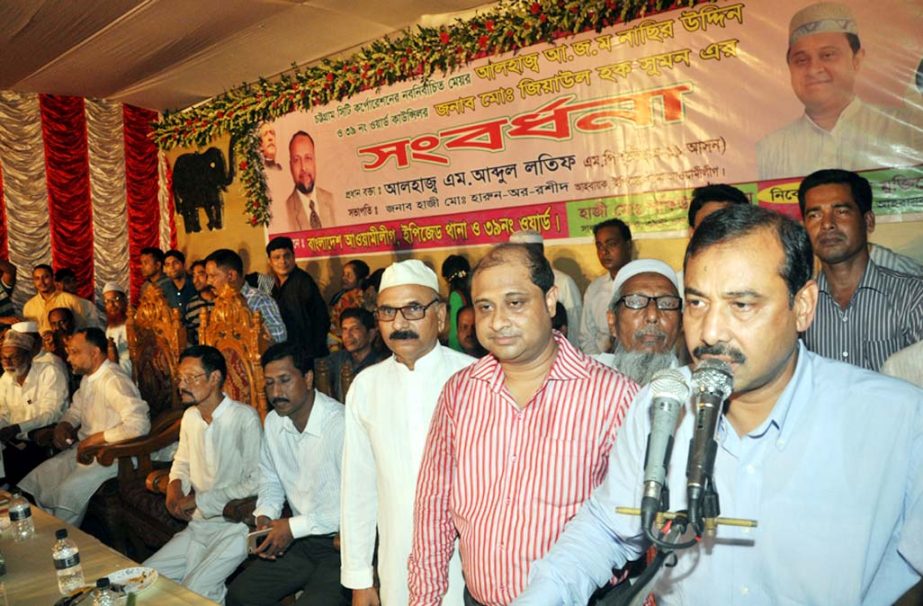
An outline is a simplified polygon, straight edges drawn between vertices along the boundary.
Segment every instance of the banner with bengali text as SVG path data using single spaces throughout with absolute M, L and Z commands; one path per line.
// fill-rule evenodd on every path
M 534 229 L 549 239 L 587 236 L 593 225 L 611 216 L 623 219 L 641 236 L 674 235 L 687 227 L 686 213 L 692 189 L 708 183 L 734 183 L 755 202 L 798 217 L 797 190 L 801 177 L 823 167 L 862 171 L 874 184 L 878 220 L 921 220 L 923 209 L 923 4 L 898 0 L 842 3 L 852 14 L 862 48 L 842 47 L 846 34 L 810 31 L 789 50 L 789 20 L 809 2 L 782 0 L 775 2 L 723 2 L 659 13 L 626 24 L 480 60 L 448 75 L 393 85 L 308 112 L 294 112 L 262 127 L 266 176 L 274 215 L 267 236 L 290 235 L 299 258 L 504 242 L 514 230 Z M 823 112 L 839 99 L 851 100 L 838 116 Z

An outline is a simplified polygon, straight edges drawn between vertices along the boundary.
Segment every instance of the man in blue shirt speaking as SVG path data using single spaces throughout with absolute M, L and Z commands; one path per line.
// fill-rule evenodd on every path
M 819 290 L 811 277 L 813 254 L 806 231 L 794 221 L 758 207 L 737 205 L 712 214 L 695 232 L 686 251 L 684 332 L 694 363 L 715 357 L 731 364 L 735 387 L 717 429 L 718 447 L 713 476 L 723 516 L 758 520 L 757 528 L 721 526 L 690 548 L 676 552 L 676 565 L 662 570 L 652 586 L 658 606 L 731 604 L 788 605 L 801 604 L 890 605 L 919 580 L 923 569 L 923 391 L 901 381 L 821 357 L 806 350 L 797 337 L 812 323 Z M 610 578 L 612 569 L 640 556 L 647 546 L 638 516 L 616 514 L 617 506 L 637 507 L 641 500 L 646 440 L 650 429 L 650 387 L 639 392 L 613 448 L 607 479 L 571 521 L 552 550 L 533 566 L 529 585 L 514 604 L 586 604 L 591 593 Z M 688 403 L 676 431 L 668 478 L 673 510 L 685 509 L 687 446 L 694 430 L 695 412 Z

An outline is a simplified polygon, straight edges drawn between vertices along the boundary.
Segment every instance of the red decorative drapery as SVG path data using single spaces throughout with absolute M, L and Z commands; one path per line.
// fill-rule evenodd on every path
M 0 165 L 0 258 L 9 259 L 7 216 L 4 196 L 3 193 L 3 172 L 2 165 Z
M 52 260 L 55 268 L 69 267 L 75 271 L 79 295 L 90 300 L 94 298 L 93 236 L 92 209 L 89 182 L 89 168 L 86 118 L 83 98 L 51 95 L 40 95 L 40 102 L 48 195 Z
M 155 112 L 125 104 L 123 112 L 125 151 L 125 167 L 127 198 L 127 212 L 129 240 L 129 253 L 131 260 L 131 300 L 137 302 L 143 280 L 138 261 L 141 248 L 160 245 L 159 225 L 158 174 L 158 156 L 157 149 L 150 136 L 152 129 L 150 123 L 158 117 Z

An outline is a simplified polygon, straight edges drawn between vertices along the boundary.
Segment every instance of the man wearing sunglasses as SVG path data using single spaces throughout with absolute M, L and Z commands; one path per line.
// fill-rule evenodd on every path
M 439 295 L 436 274 L 417 259 L 392 264 L 383 274 L 377 297 L 376 317 L 381 337 L 394 355 L 357 375 L 346 397 L 346 413 L 341 495 L 341 584 L 353 590 L 353 606 L 367 605 L 404 606 L 408 605 L 407 560 L 411 550 L 414 492 L 431 418 L 444 383 L 455 373 L 473 362 L 473 358 L 440 345 L 437 339 L 446 322 L 446 307 Z M 443 603 L 447 606 L 461 606 L 463 585 L 458 557 L 452 557 L 449 589 Z M 381 589 L 375 589 L 373 563 L 377 526 L 379 538 L 377 570 Z
M 651 259 L 639 259 L 626 264 L 617 274 L 614 286 L 614 294 L 607 313 L 609 329 L 613 339 L 613 352 L 598 355 L 595 359 L 622 372 L 641 385 L 647 384 L 655 372 L 664 368 L 676 368 L 679 364 L 675 348 L 682 326 L 682 300 L 678 293 L 678 279 L 673 269 L 662 261 Z

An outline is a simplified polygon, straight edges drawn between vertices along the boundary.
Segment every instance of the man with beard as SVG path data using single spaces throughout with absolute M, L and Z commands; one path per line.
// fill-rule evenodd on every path
M 270 530 L 255 551 L 261 559 L 252 562 L 230 587 L 227 602 L 229 606 L 275 606 L 284 596 L 300 591 L 304 592 L 295 604 L 336 606 L 349 603 L 348 593 L 339 583 L 340 555 L 334 544 L 339 525 L 340 468 L 343 448 L 344 410 L 338 402 L 316 390 L 313 385 L 313 362 L 296 344 L 285 342 L 271 346 L 262 356 L 267 400 L 272 409 L 265 418 L 265 433 L 260 455 L 260 471 L 259 494 L 254 515 L 259 530 Z M 281 517 L 285 501 L 292 510 L 292 517 Z
M 109 345 L 107 353 L 109 360 L 117 364 L 130 376 L 132 375 L 132 367 L 128 345 L 126 324 L 127 318 L 127 297 L 124 289 L 117 282 L 108 282 L 103 289 L 103 298 L 107 322 L 106 327 L 106 334 Z
M 340 316 L 340 324 L 342 335 L 343 349 L 335 352 L 328 357 L 333 380 L 335 398 L 341 402 L 345 401 L 346 394 L 343 388 L 343 373 L 348 372 L 355 377 L 359 372 L 381 361 L 386 355 L 372 346 L 377 334 L 374 317 L 370 311 L 356 307 L 344 309 Z
M 554 275 L 547 260 L 536 247 L 503 243 L 493 248 L 478 264 L 473 272 L 472 295 L 479 337 L 491 354 L 451 377 L 442 391 L 428 436 L 415 497 L 413 550 L 408 563 L 411 606 L 437 606 L 449 585 L 449 558 L 457 536 L 467 592 L 466 604 L 508 604 L 525 587 L 532 562 L 544 555 L 581 505 L 605 476 L 610 452 L 637 385 L 577 350 L 561 333 L 552 330 L 551 319 L 557 304 Z
M 287 232 L 300 232 L 334 226 L 333 198 L 331 192 L 315 187 L 316 167 L 315 145 L 312 137 L 304 131 L 298 131 L 292 137 L 289 144 L 290 158 L 290 169 L 295 186 L 293 192 L 287 199 L 285 205 Z
M 249 528 L 243 523 L 225 521 L 223 510 L 228 501 L 248 497 L 256 492 L 259 480 L 259 459 L 261 432 L 259 416 L 253 408 L 231 399 L 222 392 L 227 372 L 225 359 L 217 349 L 209 346 L 192 346 L 181 353 L 177 377 L 177 385 L 182 403 L 186 407 L 181 424 L 179 444 L 173 459 L 166 494 L 166 509 L 174 517 L 189 524 L 143 564 L 217 603 L 222 603 L 226 594 L 225 579 L 247 558 L 246 537 Z
M 411 550 L 413 527 L 413 498 L 427 431 L 442 387 L 452 374 L 470 364 L 474 359 L 439 344 L 438 336 L 446 324 L 446 307 L 439 297 L 437 275 L 420 261 L 414 259 L 391 264 L 382 276 L 377 299 L 377 316 L 381 336 L 394 356 L 365 370 L 353 382 L 346 399 L 346 420 L 341 507 L 342 585 L 353 589 L 353 606 L 377 605 L 404 606 L 408 605 L 407 560 Z M 452 558 L 449 587 L 443 605 L 462 606 L 463 584 L 458 556 Z M 379 540 L 377 572 L 381 582 L 380 593 L 374 588 L 374 567 L 377 525 Z
M 819 291 L 812 277 L 813 255 L 807 232 L 793 220 L 763 208 L 740 204 L 707 217 L 695 232 L 686 251 L 684 334 L 694 362 L 715 358 L 729 364 L 734 388 L 716 425 L 713 475 L 723 517 L 757 520 L 758 527 L 719 526 L 687 548 L 674 551 L 673 562 L 656 577 L 652 588 L 658 606 L 733 604 L 892 604 L 919 579 L 923 566 L 923 448 L 923 389 L 809 352 L 798 339 L 812 321 Z M 515 606 L 583 604 L 594 588 L 607 580 L 611 567 L 639 556 L 647 546 L 639 517 L 615 512 L 618 506 L 638 507 L 643 493 L 645 446 L 651 427 L 652 389 L 644 388 L 633 403 L 617 441 L 606 480 L 573 519 L 548 555 L 534 565 L 529 587 Z M 687 509 L 685 469 L 698 416 L 692 403 L 687 403 L 675 434 L 667 481 L 672 511 Z M 689 380 L 689 368 L 679 370 Z
M 678 364 L 675 348 L 681 329 L 682 300 L 678 294 L 678 279 L 672 268 L 662 261 L 651 259 L 639 259 L 629 263 L 620 270 L 615 279 L 615 292 L 607 314 L 610 332 L 613 338 L 613 352 L 594 356 L 597 360 L 625 374 L 640 385 L 646 385 L 657 371 L 666 368 L 675 368 Z
M 836 169 L 826 169 L 810 174 L 800 185 L 798 194 L 804 225 L 822 267 L 817 282 L 820 292 L 815 320 L 803 336 L 808 349 L 821 355 L 873 370 L 879 370 L 890 355 L 923 339 L 923 280 L 882 267 L 870 259 L 867 236 L 875 229 L 875 217 L 872 207 L 872 189 L 868 180 L 853 172 Z
M 79 329 L 71 339 L 68 348 L 68 361 L 76 373 L 82 374 L 84 378 L 73 398 L 73 402 L 54 429 L 53 443 L 61 452 L 32 471 L 20 484 L 21 489 L 33 495 L 38 506 L 68 523 L 78 527 L 84 516 L 89 499 L 104 481 L 117 475 L 118 465 L 102 466 L 93 458 L 101 446 L 147 434 L 150 428 L 148 405 L 141 399 L 138 389 L 124 372 L 107 359 L 108 344 L 104 332 L 97 328 Z
M 4 453 L 0 461 L 0 474 L 10 486 L 16 485 L 22 478 L 47 457 L 45 450 L 36 446 L 28 437 L 29 432 L 56 422 L 67 406 L 69 396 L 67 374 L 62 368 L 53 364 L 34 362 L 35 341 L 32 336 L 10 329 L 5 335 L 0 353 L 4 373 L 0 380 L 0 440 Z

